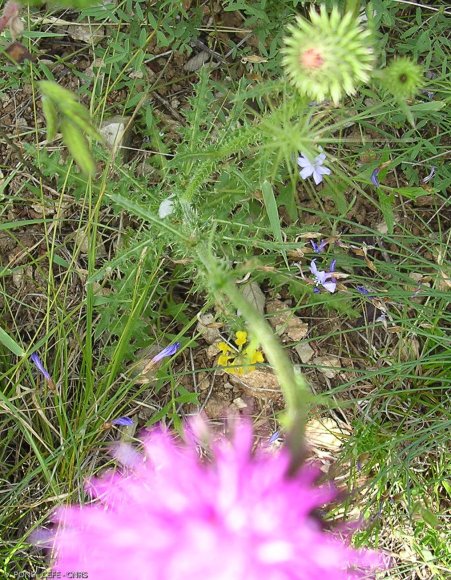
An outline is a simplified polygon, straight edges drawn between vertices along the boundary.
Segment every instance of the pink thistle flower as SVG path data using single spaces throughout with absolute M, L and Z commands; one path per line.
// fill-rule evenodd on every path
M 294 476 L 286 477 L 290 458 L 287 450 L 272 454 L 260 451 L 252 455 L 252 429 L 248 423 L 238 423 L 233 441 L 223 438 L 212 445 L 212 462 L 201 463 L 193 434 L 188 434 L 186 445 L 178 445 L 167 432 L 155 430 L 144 439 L 145 458 L 130 446 L 122 444 L 116 448 L 115 455 L 125 466 L 123 473 L 109 472 L 88 482 L 88 492 L 100 502 L 90 505 L 59 508 L 56 514 L 57 531 L 48 538 L 41 534 L 45 544 L 55 550 L 54 572 L 64 574 L 74 570 L 84 571 L 94 580 L 141 580 L 145 578 L 164 580 L 262 580 L 316 579 L 341 580 L 359 575 L 358 570 L 381 567 L 381 558 L 374 553 L 352 549 L 336 536 L 324 531 L 319 521 L 311 516 L 312 511 L 335 498 L 335 491 L 329 486 L 315 487 L 314 482 L 319 473 L 317 469 L 305 466 Z

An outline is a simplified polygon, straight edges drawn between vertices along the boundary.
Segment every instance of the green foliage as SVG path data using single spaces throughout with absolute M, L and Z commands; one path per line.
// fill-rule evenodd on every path
M 39 84 L 42 95 L 43 110 L 47 124 L 47 141 L 54 140 L 58 128 L 61 130 L 64 142 L 79 166 L 86 175 L 92 175 L 95 171 L 95 163 L 90 150 L 87 137 L 101 140 L 102 138 L 92 124 L 89 113 L 77 100 L 74 94 L 52 81 L 41 81 Z
M 52 7 L 70 9 L 84 9 L 99 4 L 98 0 L 51 0 L 44 2 L 41 0 L 26 0 L 26 3 L 31 6 L 41 7 L 44 4 L 48 4 L 52 6 Z
M 98 451 L 122 434 L 102 431 L 102 425 L 117 415 L 131 413 L 148 426 L 159 421 L 178 426 L 182 414 L 205 404 L 204 392 L 189 390 L 198 372 L 211 376 L 217 371 L 196 331 L 199 313 L 215 310 L 224 335 L 247 324 L 231 287 L 233 280 L 258 282 L 268 300 L 278 298 L 310 328 L 302 342 L 283 336 L 284 347 L 320 395 L 317 410 L 346 420 L 348 434 L 336 457 L 346 468 L 342 481 L 364 487 L 361 501 L 352 493 L 348 502 L 372 519 L 357 541 L 374 546 L 381 535 L 391 552 L 400 549 L 389 528 L 408 534 L 419 561 L 406 565 L 406 577 L 419 565 L 425 577 L 439 577 L 447 562 L 442 505 L 450 497 L 446 474 L 451 360 L 448 337 L 449 241 L 446 215 L 451 177 L 446 161 L 449 130 L 449 60 L 446 53 L 448 20 L 442 12 L 389 0 L 373 0 L 364 6 L 378 64 L 382 69 L 396 57 L 409 58 L 424 69 L 424 87 L 398 101 L 388 96 L 376 76 L 339 105 L 312 103 L 285 83 L 280 60 L 285 26 L 298 13 L 307 18 L 310 5 L 332 7 L 335 2 L 226 1 L 218 13 L 214 3 L 169 1 L 125 0 L 115 4 L 84 5 L 80 12 L 52 16 L 77 19 L 77 25 L 104 26 L 108 35 L 95 46 L 86 43 L 56 55 L 56 66 L 39 62 L 1 65 L 0 90 L 7 95 L 27 94 L 35 114 L 23 124 L 0 126 L 0 148 L 12 140 L 21 146 L 0 158 L 0 314 L 5 321 L 0 330 L 1 458 L 2 476 L 11 487 L 1 497 L 5 541 L 0 548 L 5 577 L 20 568 L 41 570 L 43 561 L 16 550 L 40 517 L 45 521 L 56 499 L 78 497 L 84 479 L 102 466 Z M 99 121 L 115 114 L 133 117 L 131 147 L 112 161 L 101 147 L 94 149 L 99 179 L 87 179 L 71 164 L 62 164 L 57 132 L 84 173 L 92 175 L 96 166 L 88 140 L 100 138 L 87 110 L 67 88 L 61 69 L 80 82 L 78 93 Z M 148 348 L 178 340 L 193 354 L 162 366 L 146 383 L 138 384 L 133 369 Z M 300 152 L 314 157 L 322 146 L 333 174 L 320 185 L 300 179 L 296 159 Z M 314 294 L 309 265 L 315 257 L 322 267 L 337 259 L 338 291 Z M 59 390 L 52 394 L 23 354 L 33 348 L 43 353 Z M 184 68 L 188 57 L 199 50 L 198 39 L 219 57 L 193 73 Z M 334 379 L 323 378 L 316 356 L 339 356 L 341 368 Z M 47 32 L 44 9 L 32 13 L 31 32 Z M 301 364 L 295 349 L 307 341 L 315 351 L 311 360 Z M 48 143 L 43 145 L 43 118 L 33 100 L 41 88 Z M 159 205 L 171 196 L 175 211 L 160 219 Z M 329 240 L 321 256 L 314 253 L 309 241 Z M 44 49 L 46 39 L 30 36 L 30 50 Z M 373 169 L 380 168 L 378 188 L 370 181 Z M 89 61 L 90 69 L 80 68 L 76 56 Z M 225 11 L 235 18 L 233 27 L 226 24 Z M 356 287 L 365 286 L 370 294 L 362 296 Z M 284 367 L 277 354 L 270 364 Z M 240 61 L 252 56 L 261 57 L 260 62 Z M 263 324 L 256 334 L 268 332 Z

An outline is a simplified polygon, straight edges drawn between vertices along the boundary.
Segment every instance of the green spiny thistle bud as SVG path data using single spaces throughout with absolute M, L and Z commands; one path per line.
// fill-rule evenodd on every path
M 358 83 L 367 81 L 374 61 L 373 51 L 369 43 L 370 32 L 362 29 L 350 12 L 342 16 L 335 7 L 329 15 L 323 5 L 319 14 L 312 9 L 310 13 L 310 22 L 297 16 L 297 25 L 291 25 L 287 28 L 292 35 L 285 39 L 284 55 L 283 62 L 290 81 L 302 93 L 315 100 L 331 98 L 336 105 L 344 93 L 353 94 Z
M 394 95 L 397 99 L 407 99 L 413 97 L 423 84 L 423 72 L 422 67 L 406 57 L 394 59 L 380 74 L 381 82 L 387 91 Z

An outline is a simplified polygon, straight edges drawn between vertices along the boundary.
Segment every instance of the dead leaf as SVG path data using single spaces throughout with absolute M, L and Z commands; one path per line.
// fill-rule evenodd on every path
M 193 72 L 201 68 L 210 58 L 210 54 L 206 51 L 202 51 L 192 57 L 187 61 L 183 67 L 184 71 Z
M 319 367 L 318 370 L 327 378 L 332 379 L 337 375 L 341 368 L 341 363 L 339 358 L 333 355 L 325 355 L 313 359 L 313 363 Z
M 250 63 L 251 64 L 256 64 L 265 63 L 269 60 L 258 55 L 248 55 L 250 56 L 246 56 L 241 59 L 241 63 L 244 64 Z
M 17 41 L 15 41 L 8 46 L 5 50 L 5 52 L 12 60 L 18 64 L 22 64 L 26 60 L 34 61 L 35 59 L 34 57 L 28 50 L 24 45 Z
M 95 45 L 99 43 L 105 36 L 105 31 L 103 26 L 91 26 L 87 24 L 71 24 L 66 27 L 66 32 L 72 39 L 77 40 L 84 42 L 88 44 Z
M 264 314 L 266 300 L 265 296 L 259 286 L 256 282 L 250 282 L 242 285 L 242 293 L 249 303 L 250 303 L 257 309 L 260 314 Z
M 319 447 L 334 453 L 338 452 L 343 444 L 345 438 L 349 436 L 349 432 L 345 432 L 332 417 L 325 417 L 320 419 L 313 419 L 307 422 L 305 435 L 308 443 L 309 444 L 314 447 Z

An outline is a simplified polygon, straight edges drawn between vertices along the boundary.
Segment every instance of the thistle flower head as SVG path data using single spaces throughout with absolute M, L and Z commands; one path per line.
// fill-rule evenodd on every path
M 127 467 L 123 474 L 111 472 L 88 483 L 89 493 L 99 500 L 99 504 L 61 508 L 56 514 L 57 531 L 49 537 L 42 533 L 39 542 L 55 550 L 54 572 L 63 576 L 74 570 L 82 570 L 95 580 L 135 580 L 155 577 L 161 580 L 232 580 L 327 578 L 333 580 L 342 580 L 357 575 L 353 568 L 377 567 L 382 562 L 376 554 L 352 549 L 336 536 L 323 530 L 321 523 L 311 515 L 312 511 L 332 500 L 336 494 L 330 486 L 315 487 L 316 469 L 304 466 L 295 476 L 287 477 L 289 458 L 285 450 L 269 453 L 262 451 L 252 456 L 252 431 L 248 422 L 236 426 L 234 440 L 221 439 L 212 445 L 213 462 L 201 463 L 197 454 L 195 437 L 191 433 L 185 446 L 178 445 L 169 434 L 156 430 L 144 440 L 145 459 L 131 447 L 123 444 L 116 449 L 115 456 Z
M 423 71 L 421 66 L 415 63 L 407 57 L 395 58 L 380 74 L 382 83 L 386 90 L 399 99 L 407 99 L 413 97 L 421 87 L 423 83 Z
M 344 94 L 354 94 L 357 84 L 367 81 L 374 61 L 373 52 L 369 42 L 369 32 L 361 28 L 350 12 L 342 16 L 335 7 L 329 15 L 323 4 L 319 14 L 313 8 L 310 12 L 310 21 L 297 16 L 297 24 L 287 27 L 291 34 L 285 40 L 283 63 L 290 81 L 302 93 L 315 100 L 331 98 L 336 105 Z

